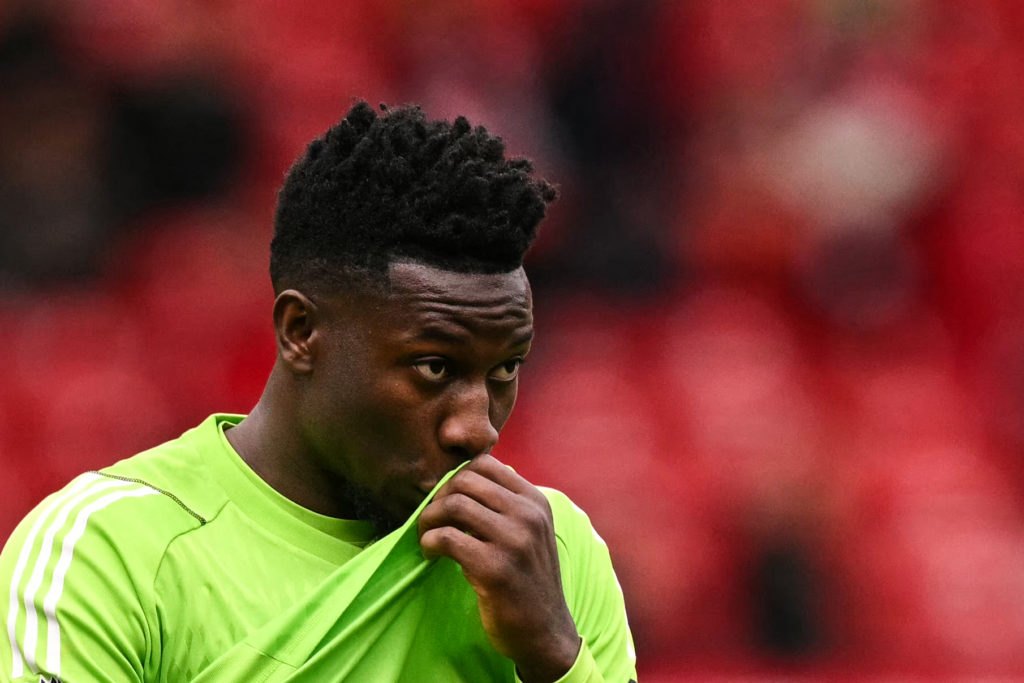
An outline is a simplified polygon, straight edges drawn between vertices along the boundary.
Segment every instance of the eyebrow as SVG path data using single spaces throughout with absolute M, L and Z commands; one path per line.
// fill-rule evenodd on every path
M 464 335 L 457 334 L 438 327 L 425 327 L 417 332 L 413 339 L 417 340 L 432 341 L 437 341 L 454 344 L 465 344 L 467 341 Z
M 437 341 L 457 345 L 465 345 L 468 341 L 467 336 L 462 334 L 455 333 L 439 327 L 429 326 L 420 330 L 412 339 L 419 341 Z M 532 341 L 534 334 L 532 328 L 530 331 L 514 339 L 511 346 L 520 346 Z

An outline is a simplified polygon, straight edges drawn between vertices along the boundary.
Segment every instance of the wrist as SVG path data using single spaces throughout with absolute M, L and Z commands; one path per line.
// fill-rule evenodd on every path
M 582 647 L 582 638 L 574 630 L 571 635 L 561 639 L 545 648 L 535 651 L 543 657 L 532 656 L 527 660 L 516 660 L 516 666 L 517 674 L 522 683 L 553 683 L 566 675 L 573 667 Z

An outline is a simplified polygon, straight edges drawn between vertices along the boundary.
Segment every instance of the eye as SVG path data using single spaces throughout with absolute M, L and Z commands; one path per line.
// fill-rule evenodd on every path
M 432 381 L 440 381 L 446 379 L 449 373 L 448 365 L 444 359 L 438 358 L 430 358 L 421 360 L 413 364 L 413 367 L 425 378 Z
M 518 374 L 523 361 L 519 358 L 515 358 L 507 361 L 497 366 L 491 373 L 490 378 L 496 380 L 505 382 L 510 381 L 516 378 Z

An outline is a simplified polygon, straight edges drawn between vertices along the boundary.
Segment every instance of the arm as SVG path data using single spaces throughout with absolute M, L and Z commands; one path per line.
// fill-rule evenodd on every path
M 82 475 L 62 491 L 47 498 L 19 525 L 0 555 L 0 606 L 5 619 L 5 636 L 0 644 L 0 679 L 34 683 L 50 678 L 68 683 L 86 683 L 115 680 L 129 682 L 144 680 L 145 660 L 153 645 L 147 635 L 151 612 L 144 607 L 138 591 L 132 563 L 122 557 L 118 543 L 114 542 L 117 512 L 104 514 L 107 508 L 127 505 L 126 501 L 157 493 L 148 487 L 102 478 L 97 475 Z
M 515 662 L 518 675 L 526 682 L 581 681 L 603 680 L 588 639 L 593 638 L 604 660 L 614 658 L 606 641 L 615 636 L 610 631 L 618 630 L 628 637 L 621 597 L 604 548 L 604 562 L 592 539 L 581 549 L 570 573 L 560 568 L 560 552 L 551 506 L 545 494 L 491 456 L 478 456 L 447 482 L 419 517 L 420 544 L 428 557 L 447 556 L 455 560 L 476 592 L 482 623 L 493 648 Z M 599 580 L 601 609 L 581 596 L 588 591 L 564 590 L 561 578 L 574 572 L 583 580 Z M 631 662 L 609 667 L 609 672 L 633 668 Z M 570 594 L 580 611 L 571 611 L 565 595 Z M 581 523 L 577 519 L 570 530 L 575 538 Z M 621 638 L 622 660 L 626 659 L 626 638 Z M 584 514 L 583 519 L 590 539 L 593 535 Z
M 613 570 L 608 548 L 592 526 L 588 517 L 566 495 L 552 489 L 542 488 L 552 507 L 566 599 L 578 629 L 584 640 L 584 647 L 572 671 L 560 683 L 623 682 L 636 680 L 636 656 L 626 614 L 622 591 Z

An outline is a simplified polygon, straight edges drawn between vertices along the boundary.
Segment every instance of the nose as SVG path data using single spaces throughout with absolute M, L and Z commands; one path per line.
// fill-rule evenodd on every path
M 439 430 L 439 441 L 443 449 L 461 462 L 490 451 L 498 441 L 498 432 L 491 420 L 491 398 L 485 382 L 469 384 L 459 390 L 455 395 L 449 411 L 444 417 Z

